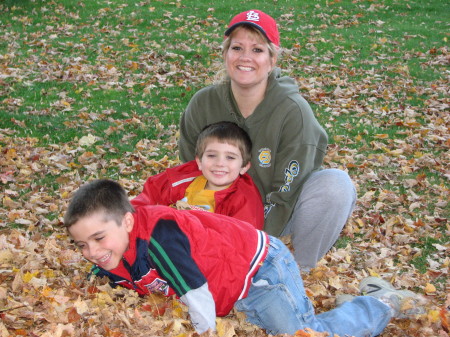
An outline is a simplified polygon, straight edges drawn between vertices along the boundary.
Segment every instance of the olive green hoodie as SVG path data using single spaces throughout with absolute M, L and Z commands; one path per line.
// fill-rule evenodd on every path
M 230 121 L 234 122 L 247 131 L 252 141 L 252 166 L 248 172 L 252 177 L 260 192 L 265 206 L 265 231 L 272 235 L 280 235 L 291 216 L 304 182 L 312 171 L 320 169 L 326 152 L 327 144 L 327 135 L 316 119 L 307 101 L 301 96 L 297 85 L 292 78 L 280 75 L 280 69 L 276 68 L 270 76 L 264 100 L 260 103 L 248 118 L 244 118 L 240 112 L 234 99 L 229 81 L 219 84 L 209 86 L 200 90 L 193 96 L 181 118 L 179 147 L 181 160 L 185 162 L 195 159 L 195 147 L 197 136 L 206 125 L 221 121 Z

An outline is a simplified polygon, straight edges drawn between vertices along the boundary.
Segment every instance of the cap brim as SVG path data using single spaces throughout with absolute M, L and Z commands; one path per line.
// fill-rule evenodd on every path
M 234 24 L 231 26 L 226 30 L 224 35 L 228 37 L 236 28 L 242 25 L 246 25 L 254 27 L 260 31 L 268 41 L 272 42 L 267 36 L 266 32 L 262 29 L 262 27 L 255 23 L 246 21 L 241 21 L 243 22 L 238 22 Z

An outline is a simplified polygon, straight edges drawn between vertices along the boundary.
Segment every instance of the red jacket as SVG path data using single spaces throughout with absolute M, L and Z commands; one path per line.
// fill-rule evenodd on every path
M 215 303 L 217 316 L 223 316 L 228 314 L 237 300 L 246 297 L 251 284 L 251 280 L 258 270 L 267 253 L 269 239 L 266 233 L 255 229 L 249 224 L 233 218 L 203 211 L 179 210 L 165 206 L 145 206 L 136 208 L 134 215 L 135 222 L 130 237 L 129 249 L 125 253 L 119 266 L 109 272 L 97 266 L 92 270 L 95 275 L 109 277 L 113 283 L 135 290 L 142 295 L 151 292 L 161 292 L 166 295 L 176 294 L 179 298 L 189 291 L 198 288 L 207 282 Z
M 187 188 L 194 179 L 203 173 L 198 169 L 197 163 L 193 160 L 184 164 L 169 168 L 163 172 L 148 178 L 144 185 L 143 192 L 131 201 L 133 206 L 152 205 L 164 205 L 168 206 L 174 204 L 185 196 L 185 192 Z M 264 210 L 262 200 L 259 192 L 251 177 L 247 173 L 239 176 L 231 186 L 214 194 L 215 198 L 215 213 L 226 215 L 248 222 L 258 229 L 263 229 L 264 223 Z

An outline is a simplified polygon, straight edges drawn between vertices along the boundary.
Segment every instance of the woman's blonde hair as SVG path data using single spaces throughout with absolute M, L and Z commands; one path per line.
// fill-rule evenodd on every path
M 278 57 L 279 49 L 276 45 L 269 41 L 267 39 L 258 29 L 249 25 L 241 25 L 233 30 L 229 36 L 223 41 L 222 46 L 222 63 L 215 77 L 215 82 L 220 83 L 229 80 L 228 75 L 225 68 L 225 64 L 223 61 L 226 53 L 230 47 L 232 38 L 239 30 L 244 29 L 248 31 L 253 35 L 263 41 L 266 41 L 268 47 L 270 58 Z

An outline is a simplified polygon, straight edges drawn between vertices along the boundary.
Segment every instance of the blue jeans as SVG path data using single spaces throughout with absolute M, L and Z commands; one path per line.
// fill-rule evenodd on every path
M 289 250 L 281 241 L 274 237 L 270 237 L 270 245 L 267 256 L 259 270 L 254 277 L 247 297 L 236 302 L 235 306 L 237 310 L 245 313 L 249 322 L 257 325 L 273 335 L 283 333 L 293 334 L 298 330 L 308 328 L 321 332 L 326 331 L 332 335 L 364 337 L 375 336 L 381 333 L 388 323 L 391 317 L 389 307 L 373 297 L 367 296 L 355 297 L 353 301 L 345 303 L 330 311 L 315 315 L 313 306 L 306 294 L 297 264 Z

